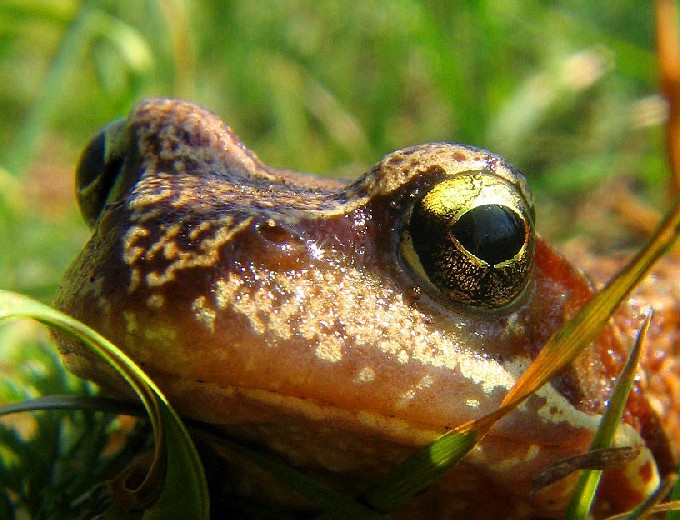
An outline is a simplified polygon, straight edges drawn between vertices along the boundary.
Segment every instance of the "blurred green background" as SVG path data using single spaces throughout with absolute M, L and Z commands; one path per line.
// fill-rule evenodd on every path
M 348 2 L 338 0 L 302 1 L 151 1 L 3 0 L 0 4 L 0 276 L 0 286 L 50 301 L 64 268 L 88 236 L 73 201 L 72 171 L 80 150 L 103 123 L 125 114 L 137 100 L 151 96 L 174 96 L 198 101 L 218 113 L 265 162 L 275 166 L 354 178 L 395 148 L 435 140 L 456 141 L 487 148 L 502 154 L 528 174 L 538 200 L 538 229 L 552 237 L 570 236 L 590 227 L 589 217 L 575 218 L 582 208 L 598 204 L 598 195 L 629 179 L 657 203 L 664 176 L 662 125 L 664 109 L 657 92 L 652 3 L 633 0 L 601 3 L 584 0 L 510 2 L 497 0 L 458 2 L 395 0 Z

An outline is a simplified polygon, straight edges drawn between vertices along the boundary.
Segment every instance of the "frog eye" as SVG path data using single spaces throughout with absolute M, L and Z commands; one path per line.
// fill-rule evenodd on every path
M 466 305 L 493 309 L 509 304 L 521 294 L 528 282 L 533 261 L 534 239 L 533 212 L 522 193 L 508 181 L 488 172 L 464 172 L 440 181 L 414 203 L 402 232 L 401 250 L 406 263 L 430 286 L 448 300 Z
M 110 123 L 101 130 L 90 142 L 81 155 L 76 174 L 76 187 L 78 201 L 81 213 L 90 227 L 92 227 L 103 209 L 120 176 L 124 162 L 124 157 L 127 147 L 127 140 L 126 135 L 127 121 L 123 118 Z

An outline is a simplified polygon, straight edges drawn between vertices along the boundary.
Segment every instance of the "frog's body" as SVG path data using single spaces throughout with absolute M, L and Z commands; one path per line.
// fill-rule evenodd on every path
M 259 443 L 312 472 L 340 475 L 333 484 L 353 493 L 449 428 L 494 410 L 544 342 L 592 293 L 587 281 L 539 238 L 534 243 L 532 209 L 523 225 L 528 237 L 516 249 L 536 257 L 511 272 L 520 282 L 510 296 L 501 293 L 498 305 L 458 303 L 423 277 L 428 265 L 413 265 L 413 251 L 404 247 L 404 240 L 418 241 L 408 223 L 414 203 L 444 178 L 471 171 L 516 186 L 522 203 L 532 204 L 524 178 L 500 158 L 482 150 L 451 144 L 430 144 L 393 153 L 357 181 L 348 185 L 265 167 L 214 115 L 193 104 L 171 100 L 151 100 L 138 105 L 124 124 L 118 124 L 115 141 L 95 141 L 81 161 L 81 207 L 94 227 L 93 237 L 67 273 L 56 305 L 98 330 L 131 355 L 158 382 L 181 413 L 214 424 Z M 411 511 L 428 502 L 440 514 L 485 516 L 502 508 L 509 516 L 560 515 L 570 488 L 563 482 L 530 495 L 531 476 L 551 462 L 586 451 L 629 344 L 611 327 L 576 364 L 503 421 Z M 610 471 L 617 489 L 604 487 L 601 510 L 626 508 L 651 490 L 658 480 L 655 457 L 664 473 L 672 463 L 665 438 L 643 392 L 636 392 L 629 406 L 629 423 L 619 428 L 618 444 L 640 446 L 642 455 L 622 469 Z M 62 339 L 63 354 L 74 372 L 119 390 L 125 387 L 116 376 L 97 364 L 76 344 Z M 95 166 L 100 151 L 108 178 Z

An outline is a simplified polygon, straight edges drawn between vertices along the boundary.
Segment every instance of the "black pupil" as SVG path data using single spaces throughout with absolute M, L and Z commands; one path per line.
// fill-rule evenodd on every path
M 491 265 L 497 264 L 511 259 L 519 252 L 525 241 L 525 228 L 519 216 L 506 206 L 490 204 L 475 207 L 460 217 L 450 231 L 462 245 L 472 254 Z

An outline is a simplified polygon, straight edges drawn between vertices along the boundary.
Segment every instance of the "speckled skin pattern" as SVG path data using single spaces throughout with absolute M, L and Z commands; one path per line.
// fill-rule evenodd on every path
M 548 338 L 592 293 L 587 280 L 537 237 L 533 272 L 526 288 L 516 302 L 492 312 L 449 303 L 420 280 L 400 254 L 399 243 L 405 212 L 416 196 L 443 177 L 474 169 L 513 182 L 528 200 L 532 199 L 523 177 L 499 156 L 471 147 L 439 143 L 408 148 L 389 155 L 351 185 L 266 167 L 216 116 L 195 104 L 174 100 L 149 100 L 137 105 L 127 120 L 126 148 L 119 198 L 109 201 L 95 225 L 93 235 L 64 277 L 56 306 L 97 329 L 133 357 L 161 387 L 182 414 L 215 424 L 261 445 L 314 474 L 322 474 L 338 488 L 353 493 L 449 428 L 492 411 Z M 485 518 L 561 517 L 573 478 L 530 495 L 530 477 L 550 462 L 585 452 L 631 340 L 612 324 L 576 363 L 505 419 L 449 475 L 400 513 L 405 516 Z M 654 457 L 664 473 L 673 461 L 644 387 L 637 386 L 628 407 L 627 423 L 619 428 L 617 444 L 639 446 L 642 454 L 626 467 L 607 472 L 598 509 L 603 514 L 628 508 L 659 481 Z M 72 371 L 124 394 L 126 386 L 77 344 L 62 337 L 62 354 Z

